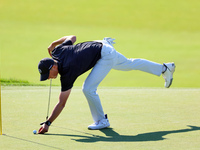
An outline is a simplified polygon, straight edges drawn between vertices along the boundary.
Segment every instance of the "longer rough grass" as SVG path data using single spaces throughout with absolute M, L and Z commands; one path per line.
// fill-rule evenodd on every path
M 199 76 L 200 71 L 197 64 L 199 64 L 200 46 L 199 42 L 200 36 L 200 20 L 198 19 L 200 15 L 200 1 L 196 0 L 186 1 L 175 0 L 165 1 L 132 0 L 124 1 L 119 0 L 115 1 L 111 0 L 95 1 L 90 0 L 86 3 L 80 0 L 70 1 L 49 1 L 29 0 L 25 1 L 19 0 L 14 1 L 8 0 L 3 0 L 1 6 L 2 15 L 0 25 L 2 29 L 0 39 L 2 41 L 1 50 L 1 74 L 4 79 L 15 78 L 21 80 L 26 80 L 32 83 L 39 83 L 39 74 L 36 66 L 41 58 L 48 57 L 47 48 L 52 41 L 65 35 L 73 34 L 77 35 L 77 41 L 80 42 L 87 40 L 92 40 L 101 39 L 105 36 L 110 36 L 116 38 L 116 49 L 128 57 L 148 59 L 160 63 L 173 61 L 177 64 L 177 68 L 175 74 L 176 79 L 173 85 L 175 87 L 199 87 Z M 112 71 L 109 77 L 101 84 L 104 86 L 134 86 L 161 87 L 157 79 L 139 72 L 130 73 L 126 73 Z M 86 74 L 78 79 L 75 85 L 80 86 L 86 77 Z M 59 84 L 59 80 L 55 80 L 54 84 Z
M 165 150 L 172 149 L 199 149 L 200 131 L 200 122 L 198 118 L 199 114 L 200 105 L 199 101 L 200 97 L 200 89 L 190 88 L 173 88 L 169 89 L 159 88 L 99 88 L 98 92 L 101 98 L 105 113 L 107 113 L 111 124 L 110 128 L 106 130 L 96 131 L 87 130 L 87 126 L 92 123 L 92 119 L 87 102 L 79 87 L 75 87 L 72 92 L 65 108 L 62 113 L 52 125 L 47 135 L 35 135 L 31 132 L 40 128 L 39 123 L 45 120 L 48 100 L 49 87 L 6 87 L 2 86 L 2 92 L 3 136 L 0 136 L 0 149 L 21 149 L 78 149 L 95 149 L 99 150 L 104 149 L 136 149 L 141 150 L 146 149 L 150 150 L 159 149 Z M 60 88 L 56 87 L 52 87 L 51 105 L 50 110 L 52 110 L 58 99 Z

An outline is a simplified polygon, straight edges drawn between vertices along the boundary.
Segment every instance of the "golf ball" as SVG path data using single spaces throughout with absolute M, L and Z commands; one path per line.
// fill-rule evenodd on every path
M 33 134 L 36 134 L 38 132 L 35 130 L 33 130 Z

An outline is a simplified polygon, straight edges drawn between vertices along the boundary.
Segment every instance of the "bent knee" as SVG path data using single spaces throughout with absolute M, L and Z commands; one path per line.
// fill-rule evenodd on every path
M 96 95 L 96 89 L 92 89 L 89 87 L 83 86 L 82 90 L 85 95 Z
M 91 92 L 90 88 L 89 88 L 85 86 L 82 87 L 82 92 L 85 94 L 89 94 Z

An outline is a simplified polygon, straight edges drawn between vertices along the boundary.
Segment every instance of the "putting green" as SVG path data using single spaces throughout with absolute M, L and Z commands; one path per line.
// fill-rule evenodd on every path
M 171 89 L 158 88 L 99 88 L 98 92 L 100 96 L 105 113 L 108 113 L 108 117 L 111 124 L 110 128 L 104 130 L 96 131 L 87 130 L 87 126 L 92 123 L 92 118 L 90 114 L 89 108 L 85 98 L 82 93 L 81 88 L 75 87 L 72 92 L 65 108 L 61 114 L 50 128 L 48 133 L 44 135 L 34 135 L 31 131 L 40 129 L 39 123 L 45 120 L 47 108 L 49 87 L 5 87 L 2 87 L 2 105 L 3 127 L 3 134 L 0 138 L 0 149 L 12 149 L 18 150 L 27 149 L 86 149 L 90 150 L 95 149 L 99 150 L 108 149 L 149 149 L 147 150 L 160 149 L 164 150 L 173 149 L 199 149 L 200 131 L 199 111 L 200 109 L 200 89 L 196 88 L 169 88 Z M 58 95 L 61 89 L 57 87 L 52 87 L 51 103 L 50 112 L 58 100 Z

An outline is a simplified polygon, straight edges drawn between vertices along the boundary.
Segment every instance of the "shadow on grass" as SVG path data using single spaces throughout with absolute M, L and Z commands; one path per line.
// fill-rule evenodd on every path
M 113 130 L 114 129 L 110 128 L 99 130 L 105 134 L 105 136 L 101 136 L 75 130 L 64 128 L 65 129 L 71 130 L 74 131 L 81 133 L 87 134 L 87 136 L 83 135 L 79 135 L 63 134 L 49 134 L 51 133 L 44 134 L 47 135 L 62 136 L 66 136 L 71 137 L 78 138 L 80 139 L 71 139 L 79 142 L 84 142 L 88 143 L 95 142 L 103 141 L 108 142 L 139 142 L 158 141 L 166 139 L 163 136 L 170 134 L 181 133 L 194 131 L 199 130 L 200 130 L 200 127 L 194 126 L 189 126 L 188 124 L 189 129 L 185 129 L 166 131 L 161 131 L 145 133 L 140 134 L 136 135 L 121 135 Z M 58 126 L 53 126 L 56 127 Z M 59 127 L 62 128 L 64 127 Z
M 63 150 L 63 149 L 56 147 L 45 144 L 33 141 L 21 138 L 17 137 L 4 134 L 2 135 L 13 139 L 19 140 L 25 142 L 27 142 L 39 145 L 45 147 L 59 150 Z

